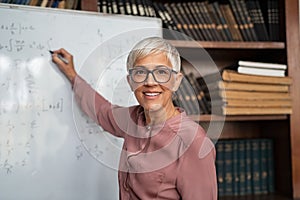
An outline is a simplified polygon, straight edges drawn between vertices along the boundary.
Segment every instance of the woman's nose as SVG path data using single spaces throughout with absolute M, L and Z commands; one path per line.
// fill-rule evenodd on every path
M 157 83 L 154 78 L 154 75 L 151 73 L 149 73 L 147 78 L 144 82 L 144 85 L 156 85 Z

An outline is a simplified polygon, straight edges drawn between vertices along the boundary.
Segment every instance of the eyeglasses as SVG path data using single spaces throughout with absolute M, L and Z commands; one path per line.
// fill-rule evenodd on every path
M 176 74 L 179 73 L 170 68 L 162 65 L 159 66 L 152 70 L 149 70 L 143 66 L 137 66 L 133 68 L 129 69 L 129 74 L 132 80 L 136 83 L 141 83 L 147 80 L 150 72 L 157 83 L 165 83 L 169 81 L 171 77 L 172 72 Z

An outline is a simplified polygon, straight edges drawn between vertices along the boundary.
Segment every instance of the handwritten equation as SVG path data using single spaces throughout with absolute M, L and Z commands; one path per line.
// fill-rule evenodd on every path
M 16 34 L 20 35 L 25 32 L 33 32 L 35 29 L 33 25 L 25 25 L 21 23 L 17 23 L 14 22 L 7 24 L 2 24 L 0 27 L 0 31 L 3 32 L 7 32 L 12 35 L 16 35 Z

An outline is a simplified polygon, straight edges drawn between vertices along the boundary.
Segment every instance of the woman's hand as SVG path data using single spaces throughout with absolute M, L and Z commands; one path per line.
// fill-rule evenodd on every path
M 62 73 L 67 77 L 69 81 L 73 84 L 75 79 L 77 75 L 77 73 L 75 70 L 73 61 L 73 57 L 69 52 L 62 48 L 61 49 L 53 51 L 52 57 L 52 61 L 56 64 Z M 58 57 L 58 55 L 59 55 L 65 59 L 69 62 L 65 62 Z

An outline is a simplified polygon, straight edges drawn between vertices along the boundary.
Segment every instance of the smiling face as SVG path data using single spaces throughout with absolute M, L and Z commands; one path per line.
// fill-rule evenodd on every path
M 165 83 L 157 83 L 153 77 L 154 76 L 150 73 L 145 81 L 141 83 L 134 83 L 128 76 L 128 80 L 132 90 L 133 90 L 136 98 L 140 105 L 147 111 L 157 111 L 163 109 L 167 112 L 173 112 L 174 106 L 172 100 L 172 93 L 177 90 L 181 81 L 182 77 L 181 73 L 176 74 L 172 73 L 169 81 Z M 172 69 L 172 65 L 164 53 L 155 53 L 142 58 L 137 60 L 134 64 L 133 68 L 138 66 L 142 66 L 150 70 L 156 69 L 157 66 L 165 66 Z

